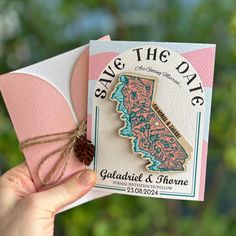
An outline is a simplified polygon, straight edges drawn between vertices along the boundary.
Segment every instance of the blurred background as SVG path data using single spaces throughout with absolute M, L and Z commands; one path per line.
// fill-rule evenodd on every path
M 117 40 L 162 41 L 185 42 L 217 43 L 217 50 L 209 146 L 206 192 L 205 202 L 178 201 L 118 195 L 111 196 L 88 203 L 58 215 L 56 219 L 56 236 L 75 236 L 82 235 L 105 236 L 133 236 L 158 236 L 194 235 L 221 236 L 236 235 L 236 91 L 236 0 L 165 0 L 66 0 L 0 0 L 0 74 L 20 68 L 56 55 L 86 43 L 91 39 L 96 39 L 105 34 L 110 34 L 112 39 Z M 0 169 L 1 173 L 23 161 L 23 157 L 18 148 L 18 142 L 1 97 L 0 98 Z

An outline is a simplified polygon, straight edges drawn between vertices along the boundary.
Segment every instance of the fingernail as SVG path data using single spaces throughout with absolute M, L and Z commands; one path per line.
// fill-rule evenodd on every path
M 93 172 L 89 170 L 85 170 L 79 177 L 79 184 L 83 185 L 84 186 L 92 185 L 90 184 L 93 183 L 95 178 L 94 177 L 94 172 Z

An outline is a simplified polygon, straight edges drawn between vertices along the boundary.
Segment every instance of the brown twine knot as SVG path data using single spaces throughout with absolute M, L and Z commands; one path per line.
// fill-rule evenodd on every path
M 86 165 L 89 166 L 93 159 L 95 151 L 95 148 L 91 141 L 86 139 L 86 125 L 87 127 L 86 121 L 81 121 L 76 128 L 70 131 L 66 132 L 56 133 L 39 136 L 27 139 L 20 143 L 20 148 L 23 152 L 23 149 L 36 145 L 40 145 L 42 144 L 55 142 L 65 140 L 69 140 L 65 144 L 44 156 L 40 162 L 38 166 L 37 172 L 39 179 L 43 185 L 50 185 L 55 183 L 59 181 L 63 176 L 66 170 L 69 160 L 71 157 L 72 153 L 75 153 L 76 157 L 82 162 Z M 45 178 L 42 177 L 41 172 L 42 167 L 45 162 L 51 157 L 57 153 L 61 153 L 59 158 L 53 167 Z M 58 169 L 62 165 L 62 166 L 59 176 L 52 184 L 51 180 L 53 176 Z M 63 166 L 62 162 L 64 162 Z

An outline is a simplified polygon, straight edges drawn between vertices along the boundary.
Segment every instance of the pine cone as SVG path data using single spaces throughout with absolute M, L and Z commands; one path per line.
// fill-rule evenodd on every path
M 74 151 L 77 158 L 86 165 L 89 166 L 93 160 L 93 159 L 95 152 L 95 147 L 90 140 L 86 139 L 86 137 L 85 136 L 81 136 L 79 139 L 78 137 L 74 146 Z

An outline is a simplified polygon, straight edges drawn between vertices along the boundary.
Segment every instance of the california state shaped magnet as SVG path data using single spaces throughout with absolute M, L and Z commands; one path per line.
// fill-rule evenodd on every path
M 119 134 L 124 137 L 127 137 L 131 139 L 133 153 L 140 153 L 142 157 L 148 161 L 146 168 L 150 171 L 184 171 L 185 164 L 188 158 L 191 156 L 192 148 L 167 117 L 161 110 L 155 102 L 156 93 L 158 84 L 157 79 L 136 75 L 123 74 L 119 76 L 119 82 L 116 86 L 110 98 L 117 101 L 117 111 L 121 113 L 122 120 L 125 122 L 125 126 L 119 130 Z

